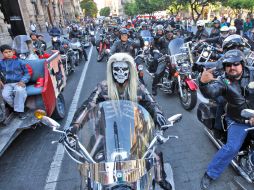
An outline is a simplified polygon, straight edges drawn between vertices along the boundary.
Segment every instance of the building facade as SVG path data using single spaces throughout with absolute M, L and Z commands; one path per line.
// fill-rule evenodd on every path
M 78 14 L 80 13 L 80 0 L 0 0 L 0 44 L 10 44 L 13 36 L 24 34 L 28 34 L 31 32 L 30 25 L 35 23 L 37 32 L 46 32 L 46 22 L 50 26 L 55 25 L 59 26 L 60 25 L 64 26 L 67 20 L 71 20 L 75 19 L 75 13 Z

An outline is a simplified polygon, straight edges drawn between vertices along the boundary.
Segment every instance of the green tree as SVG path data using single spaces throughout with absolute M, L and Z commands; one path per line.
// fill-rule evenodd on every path
M 125 14 L 129 16 L 133 16 L 137 14 L 138 14 L 137 7 L 135 2 L 128 2 L 124 4 L 124 10 Z
M 240 14 L 241 13 L 243 9 L 250 10 L 248 11 L 253 12 L 254 6 L 254 1 L 252 0 L 227 0 L 222 3 L 224 4 L 222 5 L 227 6 L 233 9 L 236 14 Z
M 169 1 L 168 5 L 167 3 L 168 7 L 167 11 L 172 15 L 176 15 L 182 10 L 187 10 L 188 8 L 188 4 L 186 0 L 171 0 L 173 1 Z
M 101 9 L 100 12 L 100 16 L 104 16 L 108 17 L 110 14 L 110 7 L 105 7 Z
M 96 17 L 98 11 L 96 3 L 92 0 L 83 0 L 80 4 L 81 8 L 85 10 L 85 16 L 94 17 Z

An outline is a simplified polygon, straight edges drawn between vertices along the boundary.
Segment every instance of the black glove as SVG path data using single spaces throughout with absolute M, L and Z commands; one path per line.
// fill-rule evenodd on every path
M 165 118 L 161 113 L 157 113 L 155 119 L 156 126 L 157 125 L 160 127 L 167 124 L 167 122 Z

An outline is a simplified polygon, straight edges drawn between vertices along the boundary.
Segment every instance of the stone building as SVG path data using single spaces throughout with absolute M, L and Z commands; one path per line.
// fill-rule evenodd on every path
M 59 24 L 64 25 L 66 20 L 75 18 L 75 12 L 80 13 L 80 0 L 1 0 L 0 3 L 0 45 L 6 43 L 10 44 L 11 40 L 10 34 L 13 36 L 24 34 L 27 34 L 31 32 L 30 27 L 31 23 L 36 24 L 36 30 L 39 32 L 46 32 L 46 22 L 52 26 L 53 24 L 58 26 Z

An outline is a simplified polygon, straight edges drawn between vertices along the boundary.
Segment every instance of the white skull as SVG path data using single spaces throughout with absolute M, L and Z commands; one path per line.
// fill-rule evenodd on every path
M 117 62 L 113 63 L 113 69 L 112 67 L 113 72 L 113 76 L 116 81 L 121 84 L 122 84 L 128 79 L 129 75 L 129 67 L 127 63 L 125 62 Z

